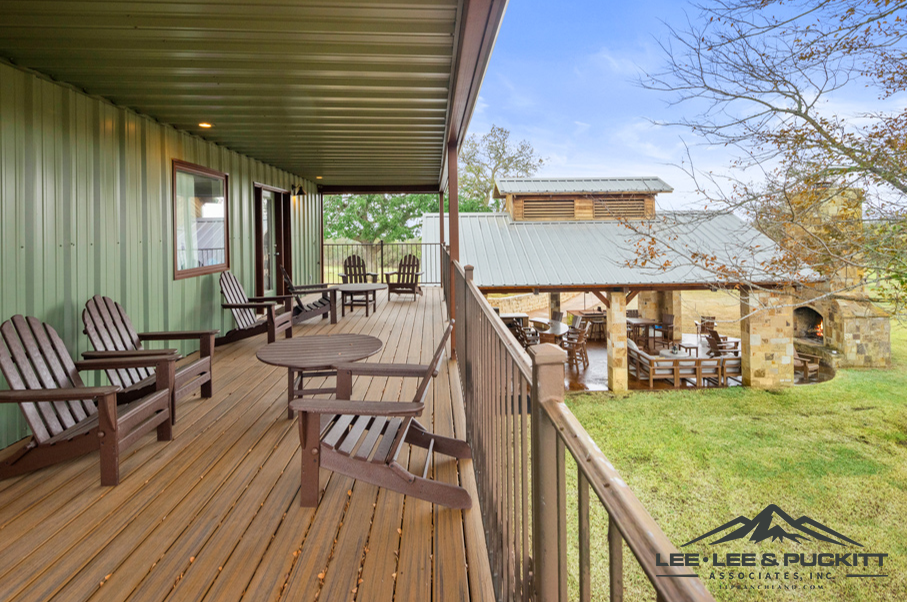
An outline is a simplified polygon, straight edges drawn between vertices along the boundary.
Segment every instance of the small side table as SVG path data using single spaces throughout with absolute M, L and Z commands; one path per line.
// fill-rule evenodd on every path
M 335 393 L 336 389 L 332 387 L 313 389 L 305 389 L 303 385 L 304 377 L 335 376 L 337 364 L 361 360 L 377 353 L 383 348 L 383 342 L 376 337 L 356 334 L 338 334 L 336 335 L 318 335 L 295 337 L 274 342 L 259 349 L 256 355 L 259 360 L 266 364 L 288 368 L 288 418 L 293 419 L 293 411 L 289 407 L 290 402 L 305 395 L 328 394 Z
M 341 292 L 341 316 L 345 317 L 345 310 L 348 305 L 351 311 L 358 305 L 364 305 L 366 312 L 366 317 L 369 317 L 369 308 L 372 307 L 373 311 L 377 310 L 376 292 L 380 290 L 385 290 L 388 288 L 386 284 L 374 283 L 356 283 L 352 284 L 343 284 L 336 286 L 336 289 Z

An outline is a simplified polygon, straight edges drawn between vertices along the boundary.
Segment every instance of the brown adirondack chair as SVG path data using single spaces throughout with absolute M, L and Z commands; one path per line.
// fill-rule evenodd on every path
M 328 284 L 294 285 L 285 268 L 280 266 L 287 292 L 294 295 L 295 303 L 293 310 L 294 322 L 300 322 L 319 315 L 325 320 L 330 315 L 331 324 L 336 324 L 336 290 Z M 320 297 L 309 303 L 303 301 L 302 296 L 314 295 L 320 293 Z
M 100 449 L 101 485 L 108 486 L 119 484 L 119 453 L 156 428 L 158 441 L 172 440 L 170 412 L 171 392 L 173 386 L 175 355 L 146 355 L 127 357 L 111 357 L 74 362 L 56 331 L 36 318 L 17 315 L 0 325 L 0 369 L 12 390 L 0 392 L 0 403 L 18 403 L 33 433 L 32 439 L 0 464 L 0 479 L 22 474 Z M 85 387 L 79 375 L 80 370 L 125 370 L 153 367 L 155 371 L 155 386 L 148 394 L 127 404 L 117 405 L 119 388 L 115 386 Z
M 293 321 L 292 305 L 293 295 L 286 295 L 270 297 L 247 297 L 243 287 L 229 270 L 220 275 L 220 288 L 225 301 L 221 306 L 225 309 L 230 309 L 233 315 L 236 327 L 225 335 L 215 339 L 215 345 L 220 345 L 268 332 L 268 343 L 275 342 L 279 332 L 285 332 L 286 338 L 291 338 Z M 285 310 L 281 313 L 277 313 L 277 306 L 282 303 Z M 255 314 L 256 310 L 264 310 L 265 314 L 260 317 Z
M 795 373 L 799 371 L 804 382 L 809 382 L 814 373 L 818 379 L 821 358 L 817 355 L 798 352 L 795 348 L 793 361 Z
M 727 337 L 719 335 L 716 330 L 709 330 L 707 334 L 707 341 L 709 345 L 709 350 L 708 355 L 711 357 L 726 355 L 739 355 L 739 341 L 728 341 Z
M 376 284 L 378 274 L 373 272 L 367 272 L 366 264 L 362 257 L 354 254 L 345 259 L 343 265 L 344 271 L 338 274 L 341 278 L 343 283 L 359 284 L 371 282 Z
M 388 296 L 392 293 L 401 294 L 412 294 L 415 302 L 417 295 L 421 296 L 424 293 L 419 285 L 419 278 L 424 272 L 419 271 L 420 261 L 416 256 L 409 254 L 404 257 L 400 262 L 397 271 L 390 272 L 386 272 L 384 276 L 388 289 Z
M 83 352 L 84 359 L 95 359 L 105 357 L 140 356 L 144 354 L 162 354 L 161 350 L 148 350 L 142 348 L 142 341 L 166 341 L 195 339 L 199 340 L 199 359 L 176 368 L 171 404 L 171 421 L 176 422 L 176 403 L 200 389 L 202 397 L 209 398 L 213 395 L 212 367 L 215 337 L 219 330 L 211 330 L 137 333 L 127 314 L 120 304 L 107 297 L 96 295 L 87 301 L 82 314 L 84 331 L 96 352 Z M 139 367 L 128 369 L 110 369 L 105 372 L 111 384 L 124 389 L 120 394 L 120 400 L 129 401 L 146 395 L 155 388 L 156 378 L 152 368 Z
M 336 400 L 298 399 L 290 403 L 291 409 L 300 412 L 299 424 L 302 453 L 300 504 L 306 508 L 318 505 L 320 467 L 369 483 L 434 503 L 457 509 L 471 508 L 472 502 L 468 492 L 461 487 L 427 478 L 433 451 L 457 458 L 472 458 L 467 442 L 430 433 L 415 418 L 422 413 L 427 392 L 433 377 L 438 373 L 446 342 L 453 328 L 451 320 L 431 361 L 428 365 L 369 363 L 338 364 Z M 353 376 L 422 378 L 411 403 L 351 400 Z M 428 449 L 426 462 L 421 475 L 413 474 L 396 461 L 404 443 Z

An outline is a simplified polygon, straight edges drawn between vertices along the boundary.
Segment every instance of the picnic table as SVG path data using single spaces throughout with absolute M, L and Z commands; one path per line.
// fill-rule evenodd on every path
M 661 324 L 659 321 L 645 318 L 628 318 L 626 320 L 631 332 L 630 337 L 638 343 L 643 339 L 645 340 L 645 345 L 648 350 L 652 348 L 651 342 L 653 337 L 653 327 Z

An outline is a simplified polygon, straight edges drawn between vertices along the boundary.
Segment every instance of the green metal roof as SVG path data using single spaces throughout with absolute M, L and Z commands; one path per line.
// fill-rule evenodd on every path
M 464 131 L 479 91 L 471 76 L 483 73 L 507 0 L 343 0 L 273 1 L 223 0 L 203 2 L 149 1 L 0 0 L 0 57 L 167 123 L 327 186 L 386 185 L 435 187 L 442 181 L 444 149 Z M 457 79 L 466 98 L 456 99 Z M 215 126 L 207 131 L 198 126 L 207 121 Z M 450 116 L 459 104 L 461 116 Z

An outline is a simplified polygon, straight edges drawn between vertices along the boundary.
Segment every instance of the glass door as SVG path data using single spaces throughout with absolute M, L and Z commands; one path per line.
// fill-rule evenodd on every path
M 260 238 L 261 270 L 262 296 L 273 296 L 277 294 L 277 280 L 280 276 L 278 267 L 279 253 L 277 245 L 276 208 L 276 194 L 269 190 L 262 190 L 260 222 L 261 233 Z

